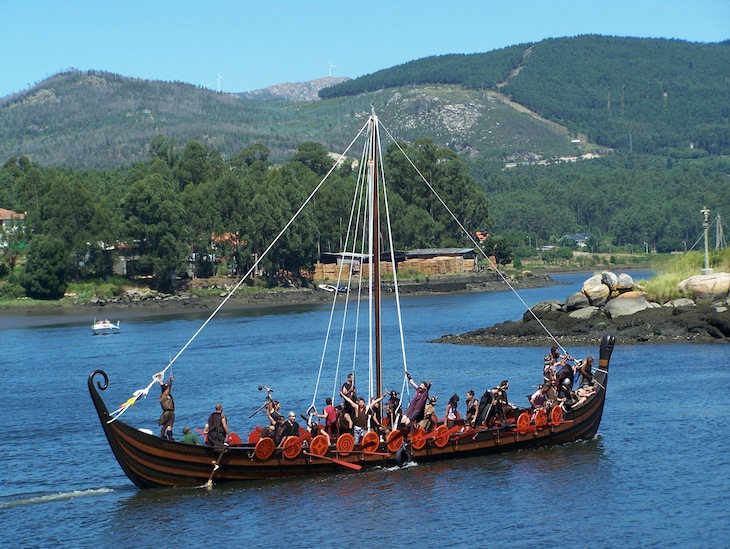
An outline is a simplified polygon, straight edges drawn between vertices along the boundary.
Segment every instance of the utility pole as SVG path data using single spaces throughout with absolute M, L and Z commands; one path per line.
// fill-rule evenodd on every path
M 721 217 L 718 213 L 715 219 L 716 227 L 716 239 L 715 250 L 725 249 L 725 241 L 722 226 Z
M 704 209 L 700 211 L 704 216 L 703 223 L 702 227 L 704 232 L 704 269 L 701 270 L 701 274 L 704 275 L 713 274 L 713 269 L 709 267 L 708 235 L 709 221 L 709 214 L 710 210 L 705 207 Z

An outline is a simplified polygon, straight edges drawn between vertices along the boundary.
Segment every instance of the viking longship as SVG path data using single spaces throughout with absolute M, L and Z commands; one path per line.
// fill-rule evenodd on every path
M 145 389 L 136 390 L 126 403 L 110 413 L 101 395 L 110 385 L 107 373 L 96 369 L 88 378 L 89 391 L 111 449 L 125 474 L 140 488 L 211 486 L 215 484 L 360 471 L 366 469 L 478 456 L 557 445 L 595 437 L 600 425 L 605 401 L 609 365 L 615 338 L 607 333 L 600 342 L 598 366 L 593 373 L 593 392 L 580 406 L 567 407 L 557 402 L 551 407 L 537 409 L 514 407 L 502 411 L 501 416 L 470 424 L 460 420 L 452 424 L 435 421 L 428 428 L 405 425 L 397 419 L 384 431 L 368 430 L 357 443 L 350 431 L 336 437 L 301 429 L 299 435 L 286 437 L 280 443 L 256 429 L 244 440 L 232 433 L 221 446 L 186 444 L 160 437 L 125 422 L 121 418 L 127 408 L 143 397 L 223 306 L 264 257 L 264 253 L 182 349 Z M 358 347 L 359 358 L 372 371 L 369 397 L 376 400 L 383 395 L 382 354 L 389 353 L 389 364 L 397 357 L 404 390 L 409 376 L 400 311 L 396 264 L 380 145 L 381 122 L 373 112 L 358 134 L 365 141 L 349 221 L 354 235 L 344 246 L 352 248 L 342 256 L 366 258 L 357 270 L 342 260 L 341 277 L 334 287 L 346 286 L 351 290 L 342 295 L 333 294 L 333 305 L 352 306 L 364 318 L 356 323 L 365 334 L 366 343 Z M 383 349 L 380 287 L 386 272 L 396 306 L 401 349 Z M 326 175 L 287 225 L 289 227 L 327 179 Z M 307 422 L 316 423 L 315 410 L 309 409 Z M 274 240 L 266 252 L 281 238 L 284 229 Z M 419 173 L 424 184 L 435 193 L 427 180 Z M 389 251 L 381 251 L 383 241 L 389 244 Z

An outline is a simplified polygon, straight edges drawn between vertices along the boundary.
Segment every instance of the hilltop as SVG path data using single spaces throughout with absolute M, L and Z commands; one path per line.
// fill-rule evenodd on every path
M 343 151 L 373 106 L 395 135 L 410 142 L 425 135 L 465 156 L 498 159 L 504 162 L 547 159 L 620 149 L 649 152 L 696 147 L 714 155 L 730 147 L 726 130 L 730 116 L 727 98 L 730 61 L 728 44 L 694 44 L 681 41 L 582 36 L 514 46 L 482 54 L 437 56 L 411 62 L 356 79 L 325 78 L 303 83 L 281 84 L 253 92 L 221 93 L 184 83 L 141 80 L 101 71 L 69 71 L 53 76 L 29 89 L 0 100 L 0 160 L 24 155 L 41 165 L 103 169 L 127 166 L 146 157 L 151 139 L 161 134 L 175 139 L 181 147 L 192 139 L 217 150 L 229 159 L 256 142 L 269 148 L 272 162 L 288 160 L 302 141 L 316 141 L 333 151 Z

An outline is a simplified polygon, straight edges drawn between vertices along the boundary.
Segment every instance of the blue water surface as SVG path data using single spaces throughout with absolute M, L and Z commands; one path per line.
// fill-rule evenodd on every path
M 724 429 L 729 414 L 730 348 L 721 344 L 624 345 L 618 340 L 611 364 L 607 400 L 599 435 L 593 440 L 548 449 L 351 474 L 200 489 L 137 490 L 121 471 L 107 443 L 88 394 L 86 378 L 93 369 L 104 368 L 111 380 L 104 397 L 110 408 L 118 406 L 166 365 L 201 325 L 207 314 L 125 320 L 121 335 L 95 337 L 90 334 L 91 318 L 83 323 L 0 329 L 4 356 L 0 370 L 5 390 L 0 406 L 0 423 L 4 428 L 0 466 L 0 538 L 6 547 L 112 547 L 156 544 L 160 540 L 179 546 L 195 546 L 213 541 L 249 547 L 284 546 L 318 547 L 347 546 L 521 547 L 562 546 L 589 547 L 726 547 L 730 534 L 730 460 Z M 250 416 L 264 400 L 258 385 L 269 385 L 285 410 L 304 412 L 314 399 L 320 407 L 352 366 L 346 359 L 337 377 L 327 374 L 314 394 L 330 307 L 324 304 L 240 312 L 215 318 L 173 366 L 178 437 L 184 424 L 201 427 L 216 402 L 222 402 L 233 430 L 245 434 L 265 417 Z M 446 333 L 460 333 L 522 316 L 522 306 L 511 292 L 407 297 L 401 301 L 409 370 L 416 379 L 432 380 L 440 414 L 451 393 L 480 392 L 509 378 L 511 401 L 523 404 L 540 379 L 544 349 L 455 346 L 428 342 Z M 589 274 L 555 276 L 563 285 L 519 292 L 528 305 L 546 299 L 566 299 Z M 156 432 L 159 407 L 154 386 L 149 397 L 127 411 L 124 421 Z M 403 366 L 399 352 L 387 353 L 384 385 L 400 390 Z M 400 340 L 394 321 L 395 301 L 387 301 L 383 332 L 386 345 Z M 366 365 L 356 364 L 359 388 L 368 386 Z M 569 348 L 573 356 L 597 355 L 597 347 Z M 337 352 L 334 340 L 326 354 Z

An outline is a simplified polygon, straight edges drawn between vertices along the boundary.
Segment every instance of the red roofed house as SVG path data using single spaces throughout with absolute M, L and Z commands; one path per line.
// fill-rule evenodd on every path
M 0 208 L 0 247 L 5 247 L 4 238 L 4 234 L 13 227 L 13 222 L 23 222 L 25 218 L 25 214 L 12 211 L 6 209 Z

